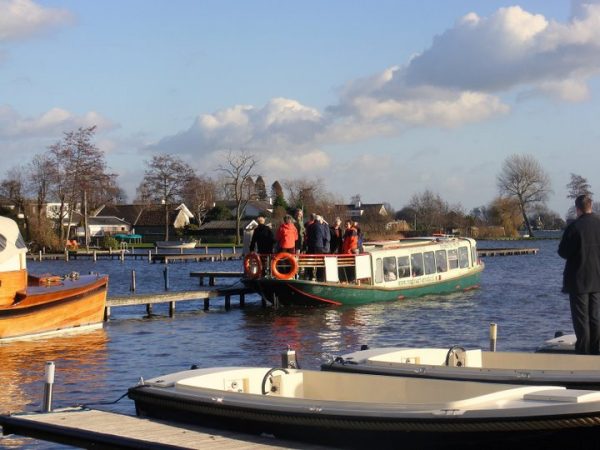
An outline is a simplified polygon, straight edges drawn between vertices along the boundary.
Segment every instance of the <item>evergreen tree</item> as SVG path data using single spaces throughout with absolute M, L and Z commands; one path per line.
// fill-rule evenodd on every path
M 256 179 L 254 186 L 255 192 L 258 200 L 265 201 L 267 200 L 267 193 L 265 183 L 262 177 L 262 176 L 259 175 Z

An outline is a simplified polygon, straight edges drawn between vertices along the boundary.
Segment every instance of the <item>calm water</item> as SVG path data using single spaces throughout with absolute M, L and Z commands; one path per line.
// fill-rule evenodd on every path
M 114 401 L 141 377 L 148 378 L 188 368 L 194 363 L 204 367 L 223 365 L 255 365 L 276 366 L 280 365 L 280 354 L 288 344 L 296 349 L 301 367 L 317 369 L 328 355 L 357 350 L 362 343 L 371 346 L 462 346 L 487 348 L 489 344 L 489 322 L 498 323 L 498 350 L 533 351 L 543 340 L 553 337 L 555 330 L 572 330 L 567 299 L 560 291 L 563 262 L 556 254 L 558 240 L 479 242 L 479 247 L 538 247 L 538 255 L 495 257 L 487 258 L 480 289 L 465 294 L 424 298 L 350 308 L 292 309 L 263 309 L 257 296 L 248 296 L 245 309 L 237 308 L 237 298 L 232 299 L 232 311 L 224 311 L 222 300 L 213 301 L 209 312 L 202 312 L 202 301 L 178 302 L 176 318 L 169 318 L 166 305 L 154 305 L 154 316 L 145 318 L 145 307 L 113 308 L 111 319 L 101 331 L 42 340 L 0 345 L 0 412 L 38 410 L 42 398 L 45 361 L 55 361 L 56 367 L 53 407 L 85 404 L 134 415 L 134 403 L 126 398 L 113 405 L 93 405 L 101 402 Z M 136 270 L 138 292 L 161 292 L 164 286 L 163 265 L 139 261 L 116 261 L 63 261 L 29 262 L 29 270 L 34 273 L 50 272 L 55 274 L 99 272 L 110 274 L 109 295 L 129 293 L 131 270 Z M 240 270 L 241 261 L 169 264 L 169 278 L 171 291 L 198 289 L 198 280 L 189 277 L 189 271 Z M 0 448 L 50 449 L 66 447 L 18 437 L 0 437 Z

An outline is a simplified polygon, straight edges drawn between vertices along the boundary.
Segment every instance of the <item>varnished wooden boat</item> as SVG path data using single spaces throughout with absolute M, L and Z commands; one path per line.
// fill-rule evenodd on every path
M 5 217 L 0 217 L 0 341 L 28 338 L 43 335 L 64 332 L 75 329 L 101 327 L 103 322 L 108 282 L 108 277 L 104 275 L 81 275 L 74 273 L 63 277 L 48 275 L 35 276 L 27 274 L 26 257 L 27 248 L 14 221 Z

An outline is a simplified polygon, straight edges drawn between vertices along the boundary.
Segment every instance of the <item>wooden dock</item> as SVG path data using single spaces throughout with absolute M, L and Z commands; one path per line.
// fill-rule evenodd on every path
M 0 422 L 4 435 L 15 434 L 56 443 L 84 448 L 105 449 L 246 449 L 279 449 L 283 448 L 298 449 L 311 449 L 324 448 L 300 443 L 272 438 L 192 426 L 180 427 L 173 424 L 122 414 L 85 408 L 68 408 L 48 413 L 36 413 L 12 415 L 0 415 Z
M 239 296 L 239 304 L 240 308 L 245 307 L 245 294 L 253 293 L 255 291 L 242 285 L 235 285 L 233 286 L 225 286 L 215 289 L 209 290 L 187 291 L 178 291 L 147 294 L 133 294 L 121 296 L 112 296 L 107 298 L 105 310 L 105 320 L 109 319 L 111 312 L 111 308 L 128 306 L 145 305 L 148 314 L 152 314 L 152 305 L 156 304 L 165 303 L 169 303 L 169 317 L 175 316 L 175 308 L 176 302 L 182 301 L 203 300 L 203 310 L 208 312 L 211 299 L 223 297 L 226 311 L 231 308 L 231 296 Z
M 244 276 L 243 272 L 231 272 L 215 271 L 210 272 L 190 272 L 190 277 L 195 277 L 199 278 L 199 285 L 202 286 L 204 285 L 204 278 L 209 278 L 209 286 L 215 286 L 215 278 L 236 278 L 240 279 Z
M 537 254 L 539 250 L 538 248 L 492 248 L 484 249 L 478 248 L 477 250 L 478 256 L 483 257 L 503 256 L 524 255 L 528 255 Z

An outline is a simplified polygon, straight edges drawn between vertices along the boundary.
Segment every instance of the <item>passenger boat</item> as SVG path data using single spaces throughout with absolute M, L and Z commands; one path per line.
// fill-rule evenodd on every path
M 83 329 L 98 328 L 102 326 L 107 292 L 108 277 L 103 275 L 80 275 L 74 272 L 65 277 L 48 275 L 37 276 L 29 274 L 26 268 L 26 256 L 27 248 L 14 221 L 5 217 L 0 217 L 0 341 L 14 340 Z
M 600 439 L 600 392 L 568 389 L 556 386 L 519 386 L 496 383 L 439 380 L 262 367 L 222 367 L 182 371 L 143 381 L 128 390 L 128 395 L 134 402 L 138 416 L 186 424 L 222 428 L 332 446 L 338 448 L 375 446 L 379 448 L 508 448 L 512 444 L 519 448 L 573 448 L 573 444 L 594 449 Z
M 524 352 L 496 352 L 452 346 L 448 349 L 440 348 L 381 348 L 367 349 L 342 355 L 321 366 L 322 370 L 332 371 L 425 378 L 533 385 L 552 384 L 581 389 L 600 389 L 600 356 L 565 354 L 528 353 Z
M 157 241 L 155 245 L 157 248 L 170 249 L 192 249 L 196 247 L 198 241 Z
M 445 294 L 477 288 L 484 264 L 477 258 L 476 241 L 470 238 L 435 236 L 424 238 L 409 238 L 396 241 L 375 242 L 364 244 L 364 253 L 358 255 L 348 254 L 320 254 L 316 255 L 280 253 L 275 255 L 259 255 L 251 252 L 244 259 L 244 283 L 258 292 L 264 300 L 277 305 L 353 305 L 371 302 L 383 302 L 430 294 Z

